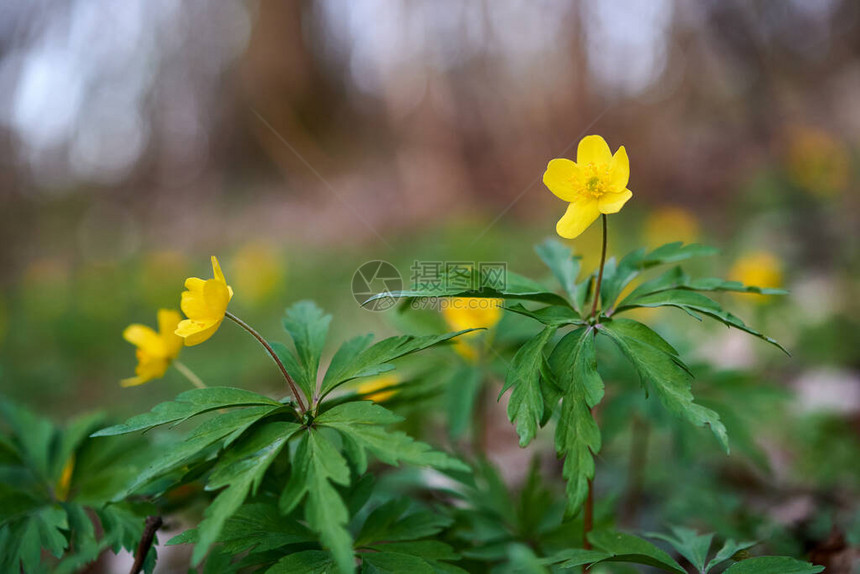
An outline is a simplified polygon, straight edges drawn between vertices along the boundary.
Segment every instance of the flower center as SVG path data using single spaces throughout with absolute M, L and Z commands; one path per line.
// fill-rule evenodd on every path
M 599 167 L 592 163 L 588 163 L 580 166 L 580 170 L 575 179 L 575 183 L 579 193 L 584 198 L 598 199 L 608 191 L 607 186 L 605 182 L 608 175 L 608 169 Z

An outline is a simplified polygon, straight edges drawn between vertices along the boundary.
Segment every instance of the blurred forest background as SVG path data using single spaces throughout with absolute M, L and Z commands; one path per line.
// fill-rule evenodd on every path
M 120 415 L 140 411 L 188 386 L 176 373 L 137 389 L 121 389 L 116 382 L 134 371 L 133 349 L 119 335 L 129 322 L 154 324 L 157 307 L 178 307 L 181 284 L 187 275 L 208 276 L 209 255 L 218 254 L 236 294 L 232 307 L 275 338 L 284 306 L 311 296 L 336 313 L 339 339 L 364 331 L 395 332 L 398 318 L 359 309 L 348 290 L 353 271 L 369 258 L 394 261 L 405 277 L 413 260 L 505 261 L 520 273 L 538 272 L 531 245 L 553 232 L 563 206 L 539 180 L 549 158 L 575 155 L 575 144 L 585 133 L 603 134 L 613 149 L 625 144 L 631 158 L 633 201 L 611 224 L 611 254 L 639 244 L 694 239 L 724 248 L 714 265 L 727 273 L 739 259 L 792 291 L 792 295 L 767 307 L 739 298 L 740 311 L 796 352 L 791 361 L 717 331 L 701 353 L 729 367 L 772 361 L 771 379 L 800 389 L 806 407 L 817 401 L 860 429 L 860 336 L 857 329 L 858 245 L 857 149 L 860 144 L 860 4 L 853 0 L 729 1 L 722 0 L 546 1 L 361 0 L 222 2 L 162 0 L 11 0 L 0 7 L 0 390 L 57 417 L 101 407 Z M 275 391 L 276 374 L 242 333 L 225 327 L 207 347 L 187 351 L 184 358 L 207 382 Z M 593 266 L 599 241 L 594 228 L 571 245 Z M 224 351 L 245 348 L 241 361 Z

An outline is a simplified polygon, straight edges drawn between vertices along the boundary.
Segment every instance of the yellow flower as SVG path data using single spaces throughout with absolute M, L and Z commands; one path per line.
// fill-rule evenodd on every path
M 607 143 L 601 136 L 591 135 L 584 138 L 579 142 L 576 162 L 563 158 L 550 160 L 543 177 L 543 182 L 553 194 L 570 203 L 565 214 L 558 222 L 556 228 L 560 236 L 569 239 L 576 238 L 596 220 L 599 215 L 617 213 L 632 196 L 632 192 L 626 188 L 630 173 L 628 156 L 623 145 L 613 156 Z
M 261 241 L 246 244 L 235 255 L 232 262 L 233 280 L 244 301 L 256 304 L 262 304 L 279 289 L 283 283 L 284 273 L 283 259 L 274 247 Z
M 163 377 L 172 360 L 177 357 L 182 347 L 182 339 L 173 333 L 182 318 L 176 310 L 160 309 L 157 315 L 159 329 L 158 333 L 147 325 L 133 324 L 124 329 L 123 337 L 138 348 L 136 352 L 138 364 L 135 370 L 136 376 L 121 380 L 121 386 L 133 386 L 142 384 L 150 380 Z
M 793 128 L 789 133 L 787 156 L 789 174 L 798 185 L 821 196 L 834 196 L 848 187 L 851 174 L 851 157 L 846 145 L 829 133 L 819 129 L 807 127 Z
M 393 374 L 383 374 L 360 383 L 356 390 L 358 394 L 366 395 L 366 399 L 376 402 L 383 402 L 396 394 L 397 390 L 383 390 L 380 392 L 375 392 L 395 385 L 400 382 L 399 378 Z
M 682 241 L 686 243 L 693 243 L 697 241 L 700 233 L 699 224 L 695 216 L 689 211 L 679 207 L 667 206 L 656 209 L 647 219 L 644 233 L 646 242 L 650 248 L 655 248 L 667 243 Z
M 233 295 L 233 289 L 227 284 L 219 263 L 216 257 L 211 256 L 214 278 L 206 280 L 194 277 L 186 279 L 185 284 L 186 291 L 182 292 L 181 303 L 181 309 L 188 319 L 181 321 L 175 331 L 176 335 L 184 338 L 185 346 L 193 346 L 208 340 L 217 330 L 225 316 L 227 306 Z
M 443 300 L 442 315 L 449 328 L 455 331 L 480 328 L 489 329 L 495 326 L 501 320 L 503 299 L 456 297 Z M 454 349 L 467 360 L 474 361 L 478 358 L 478 351 L 474 344 L 474 339 L 481 335 L 481 331 L 472 331 L 454 339 Z
M 61 472 L 61 475 L 55 487 L 55 497 L 60 501 L 66 501 L 69 493 L 76 460 L 75 454 L 73 452 L 66 462 Z
M 782 265 L 779 259 L 771 253 L 763 251 L 746 253 L 736 261 L 729 274 L 729 278 L 740 282 L 746 285 L 769 288 L 780 288 L 783 283 Z

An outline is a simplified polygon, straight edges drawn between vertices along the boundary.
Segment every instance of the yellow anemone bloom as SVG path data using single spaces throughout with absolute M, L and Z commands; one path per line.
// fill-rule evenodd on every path
M 369 379 L 360 383 L 356 389 L 359 394 L 366 395 L 366 399 L 376 402 L 383 402 L 396 394 L 397 390 L 384 390 L 395 385 L 400 382 L 399 378 L 393 374 L 382 374 L 382 375 Z
M 558 222 L 556 228 L 560 236 L 569 239 L 575 238 L 588 228 L 600 215 L 617 213 L 632 196 L 632 192 L 627 188 L 630 173 L 628 155 L 622 145 L 613 156 L 607 143 L 601 136 L 588 135 L 579 142 L 576 162 L 564 158 L 554 159 L 550 161 L 543 176 L 543 182 L 552 193 L 569 203 L 566 213 Z
M 159 331 L 157 332 L 148 326 L 140 324 L 132 324 L 123 331 L 123 338 L 137 347 L 136 353 L 138 364 L 135 370 L 136 376 L 121 380 L 121 386 L 133 386 L 142 384 L 150 380 L 163 377 L 172 360 L 177 357 L 182 347 L 182 339 L 174 333 L 181 319 L 180 313 L 174 310 L 160 309 L 157 315 Z
M 181 309 L 188 319 L 181 321 L 175 331 L 176 335 L 183 338 L 186 346 L 192 346 L 203 342 L 210 338 L 217 330 L 225 316 L 227 306 L 233 295 L 233 289 L 227 284 L 219 263 L 216 257 L 211 256 L 214 278 L 206 280 L 194 277 L 186 279 L 185 284 L 186 291 L 181 294 Z
M 736 261 L 729 274 L 729 278 L 747 285 L 766 288 L 782 288 L 783 280 L 782 264 L 779 259 L 771 253 L 764 251 L 758 251 L 745 254 Z
M 449 328 L 455 331 L 480 328 L 489 329 L 495 326 L 501 320 L 503 300 L 490 298 L 460 297 L 444 299 L 442 310 L 442 315 Z M 454 339 L 454 347 L 455 351 L 469 361 L 476 361 L 478 354 L 473 340 L 481 335 L 481 331 L 472 331 Z

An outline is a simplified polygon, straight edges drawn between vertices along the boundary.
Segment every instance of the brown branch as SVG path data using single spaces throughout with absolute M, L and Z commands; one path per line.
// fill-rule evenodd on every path
M 145 526 L 135 555 L 135 559 L 129 574 L 139 574 L 143 569 L 145 560 L 151 548 L 157 531 L 162 525 L 164 520 L 159 516 L 148 516 L 145 522 Z

